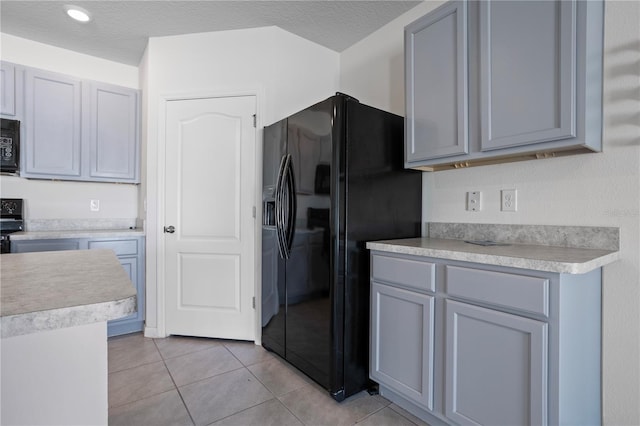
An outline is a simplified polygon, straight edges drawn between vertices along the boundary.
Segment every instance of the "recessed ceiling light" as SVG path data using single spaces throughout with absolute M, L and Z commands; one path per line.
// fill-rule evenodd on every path
M 67 15 L 76 20 L 80 22 L 88 22 L 92 19 L 90 13 L 86 10 L 80 7 L 71 5 L 67 5 L 65 8 Z

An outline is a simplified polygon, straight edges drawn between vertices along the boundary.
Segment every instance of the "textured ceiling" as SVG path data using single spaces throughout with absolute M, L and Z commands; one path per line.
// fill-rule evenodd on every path
M 272 26 L 276 26 L 338 52 L 342 51 L 415 6 L 422 1 L 382 0 L 367 1 L 361 0 L 344 1 L 314 0 L 292 1 L 251 1 L 247 0 L 221 1 L 216 0 L 202 1 L 183 0 L 179 1 L 157 1 L 153 0 L 133 1 L 72 1 L 24 1 L 2 0 L 0 4 L 0 27 L 2 32 L 28 39 L 132 65 L 138 66 L 149 37 Z M 94 20 L 85 24 L 75 22 L 66 16 L 64 8 L 67 3 L 77 5 L 89 10 Z

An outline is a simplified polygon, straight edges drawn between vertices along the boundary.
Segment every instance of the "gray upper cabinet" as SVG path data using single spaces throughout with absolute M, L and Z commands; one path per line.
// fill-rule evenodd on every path
M 569 1 L 518 2 L 504 1 L 492 1 L 480 3 L 480 53 L 481 147 L 482 151 L 575 137 L 576 117 L 576 69 L 574 61 L 576 57 L 576 3 Z
M 23 94 L 18 92 L 20 88 L 19 81 L 19 74 L 20 70 L 13 64 L 5 62 L 0 62 L 0 116 L 11 119 L 16 119 L 19 114 L 18 101 L 18 98 Z
M 134 183 L 139 183 L 140 144 L 139 139 L 139 111 L 138 90 L 80 79 L 61 74 L 25 67 L 25 118 L 22 126 L 23 140 L 21 176 L 31 178 Z
M 468 83 L 467 2 L 455 1 L 447 4 L 426 17 L 407 26 L 405 33 L 405 45 L 407 98 L 406 141 L 406 158 L 409 162 L 467 153 L 468 149 L 467 125 L 468 119 Z
M 406 166 L 429 171 L 506 161 L 541 158 L 584 152 L 597 152 L 602 150 L 602 66 L 604 6 L 602 1 L 553 0 L 547 1 L 487 1 L 478 2 L 450 1 L 405 28 L 407 129 L 406 134 Z
M 29 177 L 81 178 L 81 128 L 82 124 L 81 109 L 81 80 L 59 74 L 28 68 L 26 72 L 25 98 L 24 147 L 22 158 L 23 164 L 21 175 Z
M 138 149 L 138 95 L 136 90 L 99 83 L 91 83 L 90 88 L 90 115 L 89 137 L 90 147 L 90 178 L 95 179 L 113 179 L 129 181 L 137 181 L 139 156 Z

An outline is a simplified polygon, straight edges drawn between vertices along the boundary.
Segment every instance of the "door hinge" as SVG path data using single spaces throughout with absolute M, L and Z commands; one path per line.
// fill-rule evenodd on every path
M 255 114 L 253 114 L 253 127 L 256 128 L 257 126 L 257 115 Z
M 256 218 L 256 206 L 253 206 L 252 210 L 252 214 L 254 219 Z
M 254 310 L 255 308 L 255 297 L 252 298 L 252 304 Z

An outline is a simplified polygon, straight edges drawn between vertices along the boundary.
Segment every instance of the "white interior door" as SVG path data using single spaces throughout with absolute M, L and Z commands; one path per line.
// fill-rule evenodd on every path
M 165 228 L 174 227 L 174 233 L 165 232 L 165 321 L 167 334 L 173 334 L 247 340 L 255 340 L 255 311 L 253 307 L 255 258 L 255 233 L 253 212 L 255 188 L 255 144 L 256 132 L 253 119 L 256 109 L 255 95 L 166 101 Z

